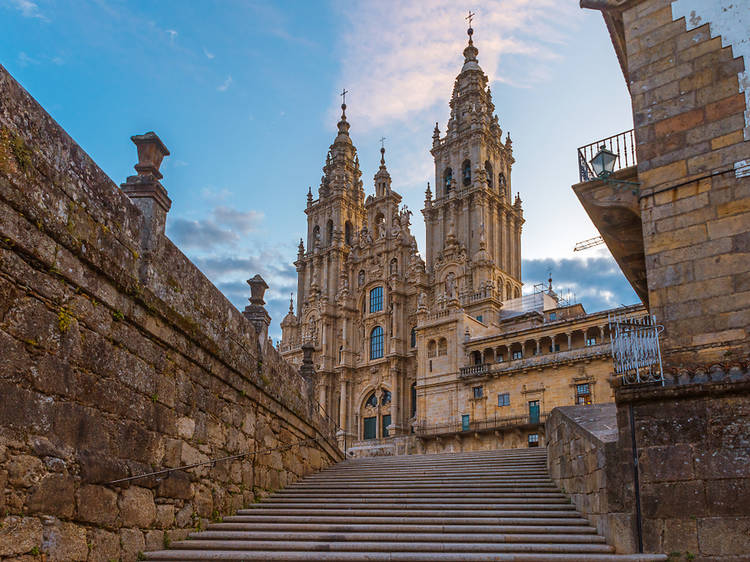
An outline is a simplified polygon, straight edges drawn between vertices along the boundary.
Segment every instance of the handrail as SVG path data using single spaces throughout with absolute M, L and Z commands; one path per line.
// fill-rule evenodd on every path
M 313 437 L 277 447 L 264 449 L 259 451 L 251 451 L 234 455 L 227 456 L 182 466 L 164 469 L 140 475 L 132 476 L 111 481 L 104 484 L 107 485 L 112 485 L 150 477 L 155 477 L 163 475 L 167 475 L 173 472 L 195 468 L 209 465 L 213 466 L 218 462 L 229 461 L 252 456 L 268 454 L 275 451 L 280 451 L 287 450 L 304 443 L 318 442 L 322 437 Z

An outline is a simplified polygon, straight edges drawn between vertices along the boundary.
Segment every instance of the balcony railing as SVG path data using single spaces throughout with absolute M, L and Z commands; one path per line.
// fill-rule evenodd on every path
M 637 164 L 634 132 L 631 128 L 631 130 L 612 136 L 578 148 L 578 157 L 579 173 L 580 183 L 598 179 L 591 166 L 590 161 L 597 153 L 602 145 L 612 152 L 618 155 L 613 172 L 617 171 Z
M 546 413 L 541 413 L 534 415 L 527 414 L 519 416 L 487 418 L 482 420 L 470 421 L 468 427 L 460 421 L 443 424 L 425 425 L 420 425 L 415 427 L 415 433 L 420 437 L 425 437 L 477 432 L 483 432 L 492 431 L 500 429 L 508 429 L 539 426 L 545 424 L 548 414 Z
M 597 344 L 558 352 L 548 353 L 517 359 L 492 363 L 484 363 L 460 368 L 459 374 L 461 378 L 466 378 L 491 374 L 502 374 L 514 371 L 537 368 L 559 363 L 589 359 L 596 357 L 604 357 L 613 355 L 610 344 Z

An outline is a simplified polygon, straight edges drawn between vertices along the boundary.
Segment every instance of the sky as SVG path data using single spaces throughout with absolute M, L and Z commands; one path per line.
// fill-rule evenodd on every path
M 265 297 L 272 317 L 271 336 L 277 338 L 297 282 L 293 263 L 300 237 L 305 237 L 307 186 L 316 192 L 328 148 L 335 136 L 342 87 L 347 89 L 347 112 L 351 136 L 358 149 L 366 193 L 374 191 L 372 178 L 379 164 L 380 137 L 385 137 L 386 159 L 394 187 L 415 214 L 411 224 L 420 248 L 424 248 L 424 225 L 420 213 L 428 180 L 434 187 L 434 167 L 429 150 L 436 121 L 445 134 L 452 84 L 462 65 L 468 9 L 476 13 L 473 24 L 480 65 L 489 77 L 500 125 L 512 137 L 515 161 L 510 182 L 523 199 L 522 274 L 527 292 L 551 273 L 556 292 L 570 295 L 590 312 L 639 301 L 604 245 L 574 254 L 575 242 L 599 235 L 570 188 L 578 181 L 576 148 L 632 128 L 632 112 L 627 89 L 600 12 L 579 9 L 577 0 L 427 0 L 239 1 L 0 0 L 0 63 L 22 84 L 118 185 L 132 174 L 137 155 L 129 136 L 155 130 L 172 154 L 162 163 L 163 183 L 173 202 L 167 222 L 167 234 L 240 310 L 246 305 L 250 290 L 245 281 L 259 272 L 271 287 Z

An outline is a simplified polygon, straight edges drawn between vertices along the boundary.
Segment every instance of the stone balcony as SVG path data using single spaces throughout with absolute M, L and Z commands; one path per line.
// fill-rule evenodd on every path
M 605 343 L 563 351 L 538 355 L 512 360 L 493 363 L 484 363 L 460 368 L 459 374 L 461 379 L 509 374 L 514 372 L 547 367 L 551 365 L 588 360 L 596 358 L 611 357 L 611 347 L 610 343 Z
M 501 430 L 533 428 L 545 425 L 548 413 L 542 413 L 532 417 L 528 414 L 518 416 L 502 417 L 496 417 L 470 421 L 467 428 L 461 421 L 452 422 L 443 424 L 425 425 L 419 425 L 415 427 L 415 432 L 418 438 L 434 438 L 452 435 L 489 432 L 494 431 Z

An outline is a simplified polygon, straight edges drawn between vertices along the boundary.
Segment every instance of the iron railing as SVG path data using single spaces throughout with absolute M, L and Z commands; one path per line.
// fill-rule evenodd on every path
M 618 155 L 615 165 L 614 172 L 637 164 L 635 145 L 634 129 L 595 142 L 578 148 L 578 161 L 580 182 L 586 182 L 598 179 L 591 166 L 590 161 L 597 153 L 602 145 L 612 152 Z
M 628 317 L 622 314 L 612 313 L 608 315 L 612 353 L 614 361 L 614 373 L 622 377 L 623 384 L 654 383 L 664 383 L 659 341 L 659 335 L 663 330 L 663 326 L 656 325 L 654 316 Z
M 507 429 L 538 426 L 545 424 L 548 414 L 546 413 L 540 413 L 536 415 L 525 414 L 520 416 L 500 417 L 487 418 L 482 420 L 469 421 L 468 427 L 461 421 L 452 422 L 443 424 L 425 425 L 419 425 L 415 427 L 415 433 L 420 437 L 426 437 L 455 434 L 491 431 L 501 429 Z

